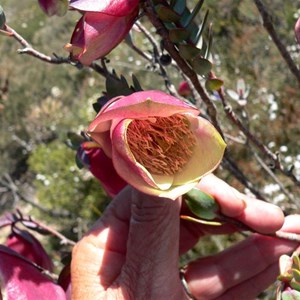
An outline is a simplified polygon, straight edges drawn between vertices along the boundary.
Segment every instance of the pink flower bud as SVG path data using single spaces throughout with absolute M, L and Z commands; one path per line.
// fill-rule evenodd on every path
M 45 269 L 51 272 L 53 271 L 53 265 L 52 261 L 48 255 L 39 241 L 32 235 L 28 232 L 15 229 L 13 233 L 10 234 L 6 242 L 7 246 L 28 259 L 33 262 Z
M 72 1 L 70 7 L 80 10 L 84 12 L 83 16 L 78 22 L 71 38 L 71 42 L 64 47 L 69 52 L 72 59 L 80 61 L 83 65 L 90 65 L 95 60 L 103 57 L 118 45 L 126 36 L 129 32 L 133 24 L 138 13 L 138 0 L 100 1 L 76 1 Z

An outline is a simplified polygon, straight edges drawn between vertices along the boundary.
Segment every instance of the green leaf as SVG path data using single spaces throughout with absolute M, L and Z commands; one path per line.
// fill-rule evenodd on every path
M 207 79 L 205 83 L 205 86 L 207 90 L 212 91 L 216 91 L 220 89 L 224 83 L 223 80 L 216 78 L 212 78 L 214 79 Z
M 198 32 L 196 36 L 195 35 L 195 39 L 194 37 L 192 41 L 194 44 L 197 44 L 199 40 L 203 33 L 205 26 L 206 28 L 206 23 L 208 18 L 209 12 L 209 10 L 207 10 L 203 20 L 200 27 Z
M 173 1 L 172 0 L 171 5 L 175 12 L 177 12 L 180 16 L 183 13 L 186 7 L 186 0 L 176 0 L 178 1 Z
M 1 5 L 0 6 L 0 29 L 3 29 L 5 25 L 6 21 L 6 17 L 3 9 Z
M 296 281 L 299 283 L 300 283 L 300 271 L 296 269 L 292 269 L 292 273 L 295 280 Z
M 174 43 L 177 43 L 182 42 L 188 39 L 190 35 L 190 34 L 186 29 L 182 28 L 174 28 L 169 30 L 169 36 L 170 40 Z
M 157 14 L 160 20 L 167 22 L 178 22 L 180 19 L 180 15 L 179 15 L 174 11 L 170 8 L 162 4 L 158 4 L 155 8 Z
M 122 95 L 127 96 L 125 95 L 129 95 L 134 92 L 129 86 L 124 76 L 121 76 L 120 80 L 115 73 L 114 71 L 114 75 L 116 76 L 108 76 L 106 79 L 106 84 L 107 96 L 109 99 Z
M 181 57 L 187 60 L 191 60 L 197 57 L 201 56 L 201 50 L 193 45 L 187 44 L 179 44 L 178 47 L 179 53 Z
M 211 70 L 212 68 L 212 63 L 208 60 L 204 58 L 199 57 L 189 61 L 189 63 L 192 67 L 196 73 L 202 76 L 206 77 Z
M 300 282 L 294 281 L 293 280 L 289 283 L 290 287 L 292 287 L 294 290 L 299 291 L 300 291 Z
M 217 217 L 217 214 L 216 214 L 219 209 L 219 205 L 218 204 L 213 197 L 206 193 L 202 191 L 195 188 L 185 194 L 184 198 L 189 208 L 196 216 L 201 218 L 204 219 L 211 220 Z
M 200 0 L 196 5 L 193 10 L 192 12 L 182 25 L 186 28 L 186 27 L 190 26 L 190 25 L 199 12 L 204 2 L 204 0 Z
M 296 255 L 295 254 L 292 258 L 293 260 L 293 264 L 292 268 L 300 270 L 300 260 L 298 256 Z
M 135 91 L 143 91 L 143 90 L 137 78 L 133 73 L 132 76 L 133 87 Z
M 84 139 L 82 136 L 77 134 L 73 132 L 68 132 L 67 135 L 67 140 L 66 142 L 69 147 L 74 150 L 77 150 L 80 146 Z

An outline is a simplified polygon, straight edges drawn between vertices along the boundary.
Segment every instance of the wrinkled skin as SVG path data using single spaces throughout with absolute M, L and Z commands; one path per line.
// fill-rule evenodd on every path
M 131 188 L 127 187 L 115 198 L 102 217 L 91 230 L 74 248 L 72 264 L 72 294 L 74 300 L 115 299 L 168 299 L 177 300 L 188 299 L 180 280 L 177 266 L 178 262 L 178 255 L 187 251 L 202 237 L 207 234 L 231 233 L 237 230 L 229 224 L 221 227 L 207 226 L 179 220 L 180 210 L 186 210 L 181 205 L 180 199 L 173 201 L 143 194 Z M 257 234 L 253 234 L 238 244 L 216 255 L 200 259 L 188 266 L 185 275 L 191 293 L 198 299 L 204 300 L 217 299 L 227 300 L 238 299 L 249 300 L 254 298 L 274 281 L 278 273 L 278 260 L 280 255 L 291 252 L 298 245 L 294 242 L 283 240 Z M 213 175 L 208 175 L 203 178 L 198 187 L 214 196 L 220 205 L 223 214 L 236 219 L 251 227 L 258 232 L 267 234 L 280 230 L 300 233 L 300 216 L 291 216 L 286 218 L 278 207 L 246 196 L 240 193 Z

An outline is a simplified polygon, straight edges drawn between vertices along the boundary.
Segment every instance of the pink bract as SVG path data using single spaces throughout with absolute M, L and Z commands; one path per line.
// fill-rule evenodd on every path
M 145 193 L 174 199 L 188 191 L 196 185 L 203 176 L 213 171 L 221 161 L 226 145 L 220 135 L 210 122 L 203 118 L 198 116 L 199 112 L 196 108 L 189 105 L 174 97 L 159 91 L 144 91 L 134 93 L 128 96 L 114 98 L 103 107 L 89 127 L 88 132 L 92 138 L 103 150 L 106 156 L 110 158 L 118 175 L 135 188 Z M 143 150 L 143 144 L 148 144 L 152 145 L 162 151 L 159 157 L 155 157 L 151 147 Z M 131 126 L 144 130 L 142 135 L 138 136 L 138 131 L 131 130 Z M 147 165 L 143 164 L 139 157 L 144 157 Z M 175 156 L 171 160 L 167 158 L 168 154 Z M 133 151 L 136 142 L 139 146 Z M 171 147 L 173 152 L 167 152 Z M 181 165 L 176 170 L 176 164 Z M 167 128 L 160 124 L 166 124 Z M 146 158 L 149 152 L 149 159 Z
M 0 244 L 0 267 L 1 289 L 1 294 L 3 299 L 12 300 L 20 299 L 35 300 L 47 300 L 51 299 L 60 300 L 66 300 L 66 296 L 62 288 L 49 279 L 48 277 L 44 275 L 30 262 L 14 251 Z
M 125 16 L 130 14 L 136 9 L 139 4 L 139 0 L 100 0 L 102 1 L 96 0 L 71 0 L 70 3 L 70 7 L 82 11 L 99 12 L 110 15 L 115 16 Z

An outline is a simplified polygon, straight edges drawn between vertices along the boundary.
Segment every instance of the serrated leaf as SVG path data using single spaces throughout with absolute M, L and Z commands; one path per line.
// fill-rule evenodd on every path
M 155 6 L 155 10 L 160 20 L 167 22 L 178 22 L 180 19 L 180 15 L 179 15 L 174 11 L 170 8 L 162 4 L 159 4 Z
M 204 58 L 199 57 L 199 58 L 194 59 L 189 61 L 189 63 L 192 67 L 195 72 L 200 75 L 206 77 L 211 70 L 212 68 L 212 63 L 208 60 Z
M 182 28 L 174 28 L 169 30 L 169 36 L 170 40 L 174 43 L 179 43 L 188 40 L 190 34 L 186 29 Z
M 195 38 L 192 38 L 192 42 L 195 44 L 196 44 L 200 41 L 199 40 L 203 33 L 204 29 L 205 28 L 209 13 L 209 10 L 207 10 L 203 20 Z
M 181 57 L 187 60 L 191 60 L 197 57 L 201 56 L 201 50 L 198 48 L 192 45 L 188 44 L 179 44 L 178 47 L 179 53 Z
M 143 91 L 143 90 L 137 78 L 133 73 L 132 76 L 133 87 L 135 91 Z
M 131 90 L 124 76 L 120 76 L 122 77 L 119 79 L 114 71 L 113 70 L 113 74 L 116 76 L 108 76 L 106 79 L 106 84 L 107 96 L 109 99 L 122 95 L 126 96 L 131 94 L 132 92 L 133 94 L 133 90 Z
M 176 0 L 171 2 L 171 6 L 174 10 L 174 11 L 180 15 L 182 15 L 182 14 L 184 11 L 186 7 L 186 0 Z
M 4 29 L 6 21 L 6 17 L 3 9 L 1 5 L 0 6 L 0 29 Z
M 216 91 L 220 89 L 223 85 L 224 84 L 223 80 L 216 78 L 212 78 L 214 79 L 207 79 L 205 83 L 205 86 L 207 90 L 212 91 Z
M 285 300 L 300 300 L 300 292 L 299 292 L 295 290 L 286 290 L 282 292 L 281 296 L 282 298 L 280 299 Z
M 211 220 L 215 218 L 216 218 L 217 214 L 216 214 L 219 209 L 219 205 L 218 204 L 214 198 L 208 194 L 198 189 L 193 189 L 187 193 L 184 197 L 185 201 L 189 208 L 196 216 L 201 218 L 202 219 Z

